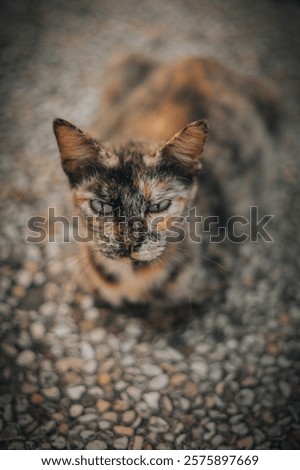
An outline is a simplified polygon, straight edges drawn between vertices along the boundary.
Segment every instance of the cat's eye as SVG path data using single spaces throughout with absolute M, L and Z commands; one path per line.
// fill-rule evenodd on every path
M 170 206 L 171 202 L 170 200 L 164 200 L 158 203 L 149 205 L 148 210 L 150 212 L 161 212 L 165 210 Z
M 100 200 L 94 199 L 96 200 L 91 200 L 90 204 L 93 210 L 98 213 L 102 215 L 110 215 L 113 211 L 113 207 L 112 205 Z

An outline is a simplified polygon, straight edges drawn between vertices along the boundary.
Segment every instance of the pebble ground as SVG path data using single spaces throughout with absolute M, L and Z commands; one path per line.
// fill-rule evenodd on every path
M 8 449 L 297 449 L 300 441 L 299 242 L 299 94 L 299 7 L 296 2 L 221 0 L 150 1 L 44 1 L 1 2 L 2 65 L 1 70 L 1 198 L 0 369 L 1 385 L 0 408 L 0 448 Z M 282 136 L 275 148 L 273 162 L 276 176 L 267 191 L 270 197 L 270 211 L 274 215 L 272 231 L 276 243 L 244 244 L 227 278 L 226 299 L 208 302 L 197 312 L 185 312 L 184 319 L 174 322 L 170 315 L 165 318 L 122 312 L 114 313 L 94 305 L 93 299 L 77 287 L 76 246 L 60 242 L 39 245 L 26 243 L 26 222 L 33 215 L 47 216 L 47 207 L 56 207 L 56 214 L 67 214 L 69 206 L 66 180 L 61 170 L 50 122 L 58 115 L 85 127 L 91 123 L 99 105 L 99 93 L 104 64 L 115 53 L 141 51 L 166 60 L 189 54 L 213 56 L 242 72 L 272 80 L 280 91 L 282 99 Z

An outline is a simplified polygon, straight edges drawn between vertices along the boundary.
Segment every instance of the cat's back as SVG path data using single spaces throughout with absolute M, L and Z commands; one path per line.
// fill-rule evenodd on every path
M 259 115 L 268 129 L 275 129 L 277 120 L 277 97 L 275 92 L 266 84 L 261 81 L 244 77 L 211 58 L 188 57 L 169 63 L 161 64 L 145 56 L 136 54 L 114 60 L 108 66 L 105 73 L 106 80 L 103 89 L 103 102 L 100 128 L 102 134 L 109 139 L 116 137 L 144 140 L 166 140 L 188 123 L 198 119 L 207 119 L 220 126 L 227 128 L 235 123 L 237 119 L 244 121 L 255 114 Z
M 224 188 L 235 210 L 245 210 L 240 204 L 258 203 L 258 195 L 270 172 L 272 153 L 272 134 L 276 131 L 278 118 L 278 100 L 277 95 L 270 85 L 256 79 L 243 76 L 211 58 L 188 57 L 162 64 L 142 55 L 135 54 L 115 60 L 108 66 L 105 74 L 106 80 L 103 87 L 103 100 L 101 113 L 97 123 L 97 128 L 103 138 L 114 141 L 127 140 L 165 141 L 190 122 L 202 119 L 206 120 L 209 126 L 209 138 L 205 151 L 204 160 L 212 165 L 217 179 L 230 182 L 230 187 Z M 264 166 L 269 167 L 266 172 Z

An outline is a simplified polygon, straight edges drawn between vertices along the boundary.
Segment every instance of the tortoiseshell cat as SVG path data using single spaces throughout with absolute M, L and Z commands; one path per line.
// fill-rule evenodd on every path
M 268 87 L 253 79 L 247 79 L 209 59 L 190 58 L 163 65 L 141 56 L 132 55 L 114 63 L 108 68 L 101 115 L 97 124 L 101 140 L 93 139 L 68 122 L 61 119 L 54 120 L 54 129 L 61 156 L 63 168 L 69 179 L 77 212 L 83 224 L 88 220 L 88 230 L 95 238 L 82 246 L 89 262 L 84 275 L 87 286 L 104 301 L 116 307 L 133 303 L 161 303 L 169 306 L 189 302 L 200 302 L 204 295 L 213 296 L 217 288 L 217 277 L 204 266 L 211 249 L 217 251 L 219 246 L 206 243 L 202 226 L 202 243 L 197 243 L 170 224 L 174 217 L 185 217 L 184 222 L 176 226 L 184 229 L 186 234 L 193 217 L 189 210 L 195 207 L 199 216 L 219 215 L 221 225 L 231 213 L 243 214 L 248 206 L 259 202 L 259 189 L 263 172 L 262 164 L 270 149 L 268 135 L 275 127 L 276 99 Z M 208 121 L 210 129 L 209 143 L 204 147 L 208 133 Z M 203 150 L 206 159 L 202 168 Z M 170 241 L 170 229 L 173 237 Z

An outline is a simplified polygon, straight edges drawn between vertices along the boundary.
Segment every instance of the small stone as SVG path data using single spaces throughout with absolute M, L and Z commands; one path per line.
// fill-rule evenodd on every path
M 222 396 L 224 392 L 225 387 L 225 383 L 222 381 L 220 382 L 218 382 L 215 387 L 215 393 L 220 396 Z
M 36 286 L 40 286 L 44 284 L 45 283 L 47 279 L 45 274 L 42 272 L 36 272 L 33 279 L 34 283 Z
M 168 396 L 164 395 L 161 400 L 161 404 L 164 411 L 168 414 L 172 413 L 173 411 L 173 406 L 171 401 Z
M 278 358 L 277 362 L 278 362 L 279 367 L 283 368 L 281 369 L 286 369 L 291 366 L 291 361 L 287 358 L 284 356 L 280 355 Z
M 113 444 L 114 448 L 119 450 L 123 450 L 128 448 L 128 438 L 124 436 L 115 440 Z
M 16 404 L 15 408 L 18 413 L 21 413 L 27 411 L 29 403 L 28 404 L 28 399 L 27 397 L 23 395 L 20 395 L 16 397 L 15 402 L 16 400 Z
M 192 371 L 194 372 L 196 376 L 202 379 L 204 379 L 207 377 L 208 373 L 208 367 L 206 362 L 202 361 L 198 361 L 193 363 L 192 362 L 191 367 Z
M 7 403 L 4 408 L 3 415 L 4 420 L 8 422 L 11 422 L 12 420 L 12 407 L 10 403 Z
M 144 393 L 143 398 L 144 400 L 150 409 L 154 410 L 158 410 L 159 408 L 159 404 L 160 396 L 159 392 L 150 392 L 145 394 Z
M 43 394 L 47 397 L 45 398 L 56 400 L 60 398 L 60 392 L 58 388 L 59 387 L 49 387 L 42 390 Z
M 232 426 L 232 431 L 236 434 L 240 436 L 242 436 L 246 435 L 249 431 L 248 427 L 243 423 L 240 423 Z
M 237 441 L 237 445 L 239 449 L 251 449 L 253 445 L 254 441 L 253 437 L 251 436 L 247 436 Z
M 56 412 L 52 414 L 52 418 L 57 422 L 62 422 L 64 419 L 64 415 L 60 413 Z
M 94 303 L 93 297 L 90 295 L 84 295 L 81 300 L 80 304 L 83 310 L 86 310 L 92 307 L 93 307 Z
M 127 356 L 126 354 L 122 356 L 121 363 L 122 367 L 127 367 L 134 366 L 135 364 L 135 358 L 131 355 L 128 354 Z
M 129 323 L 126 327 L 125 331 L 127 332 L 125 333 L 132 337 L 137 337 L 141 335 L 142 331 L 140 326 L 136 324 L 133 324 Z
M 78 418 L 78 421 L 83 424 L 87 424 L 93 421 L 98 421 L 98 416 L 96 414 L 90 413 L 88 413 L 83 415 Z
M 17 441 L 10 443 L 7 448 L 7 450 L 20 450 L 24 449 L 24 443 L 22 442 Z
M 29 348 L 31 345 L 32 341 L 28 332 L 26 331 L 21 331 L 18 338 L 18 345 L 23 349 Z
M 84 366 L 84 371 L 88 374 L 95 374 L 97 370 L 98 366 L 98 364 L 96 360 L 90 360 L 86 362 Z
M 50 301 L 45 303 L 40 306 L 39 310 L 42 316 L 49 317 L 55 316 L 55 315 L 57 308 L 57 304 L 54 302 Z
M 1 347 L 2 345 L 2 350 L 9 356 L 13 357 L 17 356 L 18 352 L 18 350 L 12 345 L 3 341 L 2 342 Z
M 268 436 L 273 437 L 280 437 L 282 433 L 280 426 L 274 425 L 270 427 L 266 430 Z M 300 430 L 299 432 L 299 438 L 300 436 Z
M 87 360 L 89 360 L 94 359 L 95 355 L 95 353 L 94 349 L 90 344 L 86 342 L 82 342 L 80 346 L 81 350 L 82 357 Z
M 71 406 L 69 410 L 69 413 L 72 418 L 75 418 L 81 415 L 84 409 L 82 405 L 76 404 L 75 404 Z
M 70 369 L 71 369 L 72 364 L 71 362 L 71 358 L 67 357 L 63 357 L 59 359 L 58 359 L 55 364 L 58 371 L 62 373 L 64 373 Z
M 170 383 L 174 386 L 180 386 L 184 383 L 186 382 L 187 378 L 188 377 L 184 374 L 180 373 L 175 373 L 177 374 L 173 374 L 170 379 Z
M 51 437 L 50 441 L 52 446 L 56 449 L 65 449 L 66 447 L 66 440 L 63 436 L 55 435 Z
M 142 418 L 139 416 L 138 415 L 132 424 L 132 427 L 135 429 L 139 428 L 142 422 Z
M 95 386 L 93 387 L 88 390 L 88 394 L 93 397 L 95 398 L 99 398 L 103 396 L 103 392 L 101 388 L 97 386 Z
M 95 432 L 91 430 L 86 429 L 84 430 L 80 433 L 80 437 L 84 440 L 90 440 L 90 439 L 95 437 Z
M 215 405 L 218 398 L 218 397 L 213 396 L 209 395 L 205 397 L 205 407 L 209 409 L 213 408 Z
M 143 436 L 137 435 L 133 438 L 132 450 L 141 450 L 143 446 L 144 440 Z
M 259 429 L 254 429 L 254 433 L 255 443 L 258 445 L 265 441 L 266 439 L 266 435 Z
M 106 411 L 110 408 L 110 403 L 107 401 L 102 399 L 98 399 L 96 403 L 96 407 L 98 411 L 100 414 Z
M 26 292 L 25 288 L 21 286 L 13 286 L 12 289 L 12 294 L 17 298 L 21 298 L 25 296 Z
M 104 430 L 112 429 L 111 428 L 113 423 L 108 421 L 101 420 L 98 424 L 99 429 Z
M 141 390 L 137 387 L 133 386 L 129 386 L 126 390 L 126 392 L 130 398 L 131 398 L 136 401 L 138 401 L 140 399 L 141 395 Z
M 205 427 L 206 431 L 203 437 L 204 440 L 209 441 L 216 433 L 216 424 L 213 422 L 208 422 Z
M 117 422 L 118 418 L 118 417 L 117 413 L 112 411 L 107 411 L 109 412 L 105 412 L 102 416 L 103 419 L 107 421 L 116 422 Z
M 17 274 L 16 278 L 16 282 L 21 286 L 25 288 L 25 289 L 29 287 L 32 281 L 32 273 L 31 273 L 28 271 L 24 270 L 20 270 Z
M 236 424 L 241 422 L 244 416 L 242 415 L 244 414 L 237 414 L 233 416 L 229 419 L 230 424 Z
M 47 283 L 44 287 L 43 291 L 45 300 L 50 301 L 56 298 L 59 293 L 59 286 L 53 282 L 47 282 Z
M 183 434 L 185 433 L 178 435 L 175 441 L 176 447 L 176 449 L 180 449 L 180 448 L 185 440 L 186 440 L 187 436 L 187 434 Z
M 284 397 L 284 398 L 288 398 L 289 397 L 291 393 L 291 389 L 290 385 L 286 382 L 281 380 L 278 385 L 281 393 Z
M 120 380 L 115 383 L 114 387 L 116 391 L 121 392 L 126 389 L 127 385 L 123 380 Z
M 26 367 L 30 366 L 35 361 L 36 357 L 32 350 L 26 350 L 24 351 L 22 351 L 18 356 L 16 360 L 17 365 L 21 366 Z
M 54 430 L 56 426 L 56 422 L 53 420 L 51 420 L 46 423 L 38 427 L 35 431 L 34 435 L 41 436 L 39 435 L 43 435 L 49 433 Z
M 68 387 L 66 390 L 66 392 L 68 396 L 71 400 L 79 400 L 83 395 L 86 389 L 85 386 L 81 385 L 79 385 L 72 387 Z
M 195 398 L 198 394 L 199 393 L 199 389 L 197 385 L 195 383 L 191 382 L 187 382 L 184 387 L 183 391 L 183 395 L 187 398 L 191 399 Z
M 217 366 L 216 362 L 215 364 L 214 362 L 214 367 L 210 370 L 209 375 L 209 380 L 214 383 L 218 382 L 222 379 L 223 373 L 223 372 L 220 366 Z
M 99 317 L 99 311 L 96 307 L 92 307 L 84 312 L 84 316 L 85 320 L 89 321 L 90 322 L 95 322 Z
M 133 410 L 129 410 L 125 412 L 122 417 L 122 421 L 126 424 L 130 424 L 135 420 L 136 414 Z
M 231 415 L 235 415 L 238 411 L 236 404 L 232 402 L 229 402 L 227 406 L 227 413 Z
M 159 390 L 167 386 L 169 380 L 167 375 L 165 374 L 160 374 L 152 379 L 149 383 L 149 389 L 154 390 Z
M 30 329 L 31 335 L 33 339 L 38 341 L 44 338 L 45 334 L 45 327 L 42 323 L 38 322 L 34 322 L 30 325 Z
M 270 425 L 274 423 L 274 418 L 272 414 L 269 410 L 265 410 L 262 414 L 262 419 L 266 424 Z
M 132 428 L 130 427 L 123 426 L 119 425 L 115 425 L 113 429 L 116 434 L 118 434 L 130 437 L 131 436 L 132 436 L 134 432 Z
M 249 376 L 250 377 L 246 377 L 241 383 L 242 386 L 245 387 L 255 387 L 257 384 L 257 379 L 255 377 Z
M 73 386 L 79 384 L 83 383 L 82 382 L 81 376 L 72 371 L 69 371 L 65 373 L 64 378 L 65 382 Z
M 255 398 L 255 394 L 253 390 L 249 389 L 242 389 L 237 395 L 236 399 L 237 403 L 243 406 L 249 407 L 250 406 L 254 403 Z
M 190 409 L 191 403 L 189 400 L 183 397 L 180 397 L 179 400 L 180 406 L 183 411 L 186 411 Z
M 60 423 L 58 426 L 58 430 L 60 433 L 67 434 L 69 430 L 69 427 L 67 423 Z
M 113 410 L 118 412 L 121 411 L 126 411 L 128 409 L 128 405 L 129 406 L 127 401 L 120 400 L 116 400 L 113 404 L 112 406 Z M 107 401 L 106 403 L 108 403 Z
M 96 328 L 89 332 L 89 337 L 92 343 L 95 344 L 99 344 L 105 341 L 107 334 L 104 328 Z
M 104 372 L 100 374 L 99 373 L 98 380 L 99 385 L 104 386 L 108 385 L 111 381 L 111 376 L 106 372 Z
M 270 367 L 274 365 L 277 358 L 271 355 L 267 354 L 261 357 L 261 365 L 265 367 Z
M 156 433 L 160 433 L 167 432 L 169 429 L 169 425 L 165 420 L 160 417 L 152 416 L 149 421 L 149 430 L 152 432 Z
M 214 436 L 211 441 L 212 446 L 214 449 L 218 449 L 220 445 L 224 443 L 224 437 L 222 435 L 218 434 Z
M 44 402 L 45 399 L 44 398 L 41 394 L 37 393 L 35 393 L 31 396 L 30 400 L 33 405 L 38 405 Z
M 55 335 L 56 335 L 58 339 L 64 339 L 68 337 L 70 335 L 71 331 L 69 326 L 63 323 L 60 323 L 56 325 L 55 330 Z
M 138 415 L 143 418 L 148 418 L 150 414 L 149 408 L 145 402 L 143 400 L 142 402 L 138 402 L 135 406 L 135 409 Z
M 146 376 L 148 377 L 152 377 L 157 376 L 162 374 L 162 369 L 158 366 L 150 363 L 146 363 L 141 366 L 142 373 Z
M 31 415 L 27 414 L 24 415 L 22 414 L 18 416 L 18 423 L 19 425 L 27 428 L 30 423 L 32 423 L 33 419 Z
M 99 440 L 93 440 L 86 445 L 86 449 L 89 450 L 103 450 L 107 449 L 107 445 L 106 442 Z
M 43 442 L 40 446 L 41 446 L 41 449 L 46 450 L 47 450 L 51 449 L 51 445 L 47 442 Z

